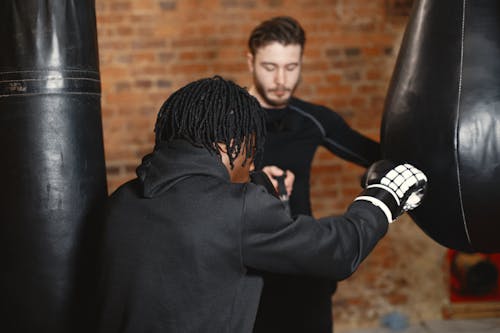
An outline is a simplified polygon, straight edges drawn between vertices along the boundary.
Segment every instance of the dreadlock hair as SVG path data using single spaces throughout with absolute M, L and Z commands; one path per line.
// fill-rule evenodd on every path
M 192 145 L 204 147 L 210 152 L 220 156 L 220 148 L 218 143 L 223 143 L 226 147 L 231 167 L 234 167 L 234 160 L 240 153 L 244 149 L 246 155 L 243 165 L 249 160 L 261 155 L 266 134 L 265 125 L 265 115 L 256 98 L 250 95 L 247 90 L 230 81 L 218 76 L 213 77 L 201 79 L 190 83 L 173 93 L 164 103 L 159 111 L 155 127 L 155 150 L 161 142 L 170 142 L 176 139 L 183 139 L 189 141 Z
M 255 56 L 257 49 L 265 46 L 273 42 L 278 42 L 284 45 L 296 44 L 300 45 L 303 51 L 306 39 L 305 36 L 305 32 L 297 20 L 288 16 L 277 16 L 265 21 L 264 21 L 254 28 L 248 40 L 248 46 L 251 54 Z

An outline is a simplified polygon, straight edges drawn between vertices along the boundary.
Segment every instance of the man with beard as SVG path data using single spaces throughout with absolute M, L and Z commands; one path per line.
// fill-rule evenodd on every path
M 259 166 L 272 180 L 277 187 L 276 177 L 285 175 L 285 186 L 290 197 L 289 204 L 292 215 L 303 214 L 311 215 L 310 192 L 310 172 L 314 154 L 319 146 L 323 146 L 337 156 L 361 166 L 367 167 L 381 158 L 379 144 L 349 127 L 339 114 L 327 108 L 301 100 L 293 96 L 300 81 L 305 40 L 305 32 L 298 22 L 291 17 L 279 16 L 263 22 L 253 29 L 249 39 L 248 67 L 253 76 L 253 84 L 249 91 L 259 102 L 267 114 L 267 137 L 262 158 L 258 159 Z M 332 329 L 331 297 L 336 288 L 336 281 L 269 274 L 266 278 L 255 329 L 256 332 L 287 332 L 330 333 Z

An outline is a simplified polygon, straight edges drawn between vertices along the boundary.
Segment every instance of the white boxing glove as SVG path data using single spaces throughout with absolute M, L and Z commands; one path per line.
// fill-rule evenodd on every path
M 397 165 L 389 160 L 381 160 L 371 165 L 368 169 L 363 178 L 362 184 L 365 189 L 355 200 L 363 200 L 368 201 L 381 209 L 387 217 L 389 223 L 393 222 L 396 218 L 406 211 L 411 210 L 419 206 L 424 196 L 427 184 L 427 178 L 423 172 L 410 164 L 403 164 Z

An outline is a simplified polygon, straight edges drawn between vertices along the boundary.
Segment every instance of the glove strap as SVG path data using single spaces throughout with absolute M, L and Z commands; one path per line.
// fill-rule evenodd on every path
M 399 215 L 400 211 L 400 203 L 399 199 L 395 193 L 389 188 L 383 185 L 377 184 L 372 184 L 367 187 L 354 201 L 361 200 L 367 201 L 378 207 L 383 211 L 387 218 L 388 223 L 392 223 Z

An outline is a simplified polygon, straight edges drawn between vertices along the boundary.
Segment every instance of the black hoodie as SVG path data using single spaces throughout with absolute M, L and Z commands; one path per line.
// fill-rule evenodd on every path
M 340 280 L 351 275 L 387 230 L 387 219 L 381 210 L 368 202 L 355 201 L 343 216 L 314 220 L 308 216 L 299 216 L 294 219 L 287 215 L 280 201 L 259 185 L 230 183 L 229 174 L 218 156 L 181 140 L 160 147 L 144 159 L 138 170 L 138 177 L 121 186 L 109 199 L 103 255 L 103 269 L 101 282 L 102 302 L 100 331 L 104 333 L 125 332 L 234 332 L 243 333 L 252 331 L 262 286 L 261 271 L 267 271 L 279 273 L 311 275 Z

